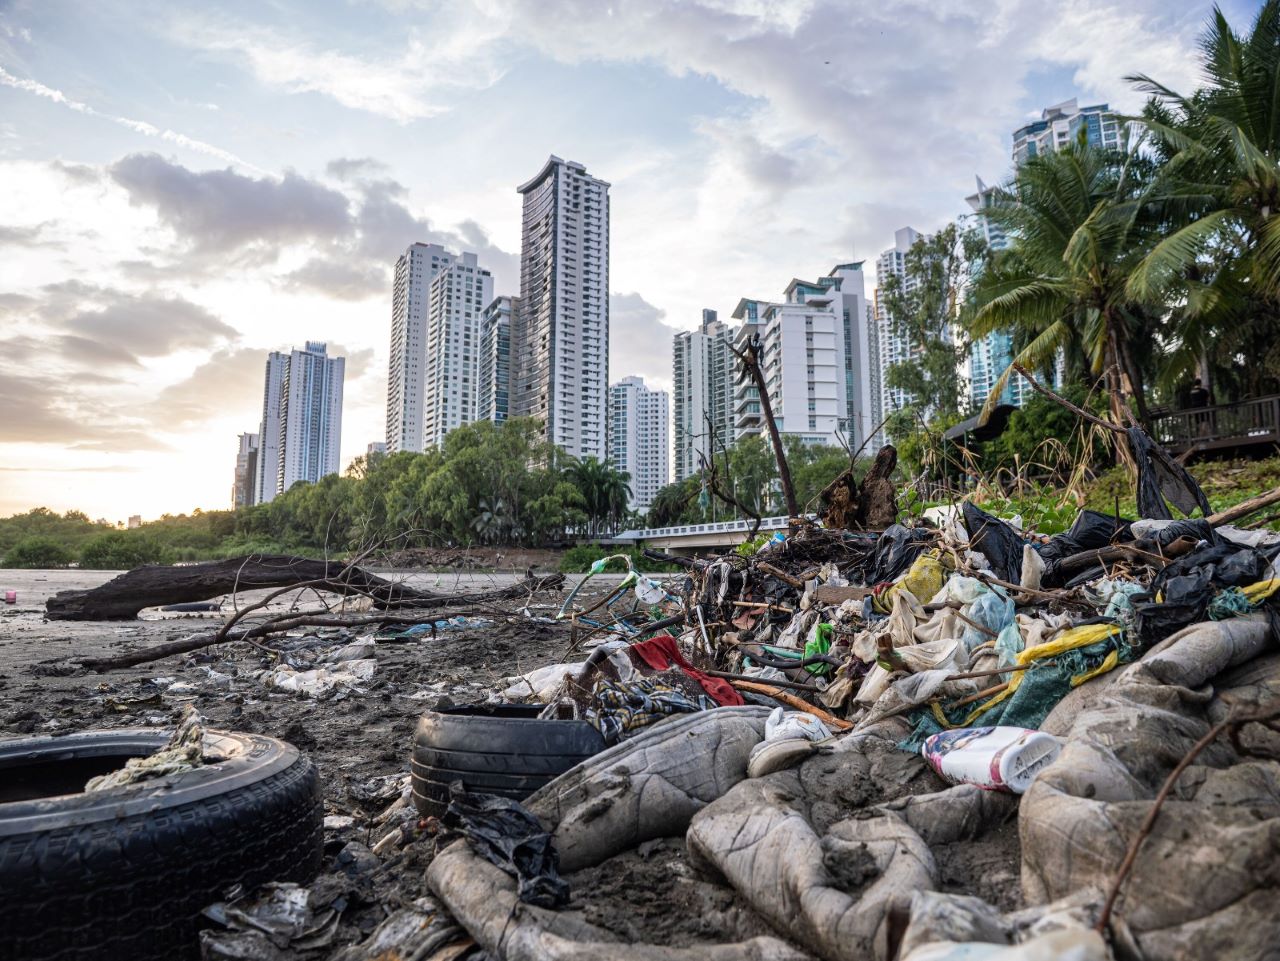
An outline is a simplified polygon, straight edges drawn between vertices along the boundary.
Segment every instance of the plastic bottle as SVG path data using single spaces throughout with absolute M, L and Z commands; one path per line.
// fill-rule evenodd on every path
M 957 729 L 933 735 L 925 740 L 920 751 L 930 765 L 944 778 L 955 783 L 970 783 L 986 789 L 1023 793 L 1039 773 L 1056 759 L 1062 748 L 1062 742 L 1054 736 L 1039 731 L 1017 727 L 983 727 Z

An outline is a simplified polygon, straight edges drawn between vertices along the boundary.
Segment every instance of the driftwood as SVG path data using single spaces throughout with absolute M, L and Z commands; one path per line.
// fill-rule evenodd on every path
M 416 608 L 427 609 L 473 601 L 522 596 L 530 590 L 526 584 L 472 595 L 443 595 L 421 591 L 385 579 L 339 561 L 320 561 L 290 556 L 252 555 L 223 561 L 184 566 L 145 566 L 129 571 L 94 589 L 60 592 L 46 602 L 46 618 L 53 620 L 131 620 L 144 608 L 205 600 L 240 591 L 297 586 L 346 595 L 368 596 L 378 609 Z
M 1248 499 L 1234 506 L 1213 514 L 1206 518 L 1209 524 L 1214 527 L 1226 525 L 1272 505 L 1280 502 L 1280 486 L 1270 491 Z
M 897 462 L 897 451 L 893 446 L 887 445 L 881 448 L 860 485 L 855 481 L 851 467 L 844 470 L 820 492 L 819 498 L 823 505 L 822 517 L 827 528 L 853 530 L 882 530 L 894 524 L 897 516 L 896 489 L 891 478 Z

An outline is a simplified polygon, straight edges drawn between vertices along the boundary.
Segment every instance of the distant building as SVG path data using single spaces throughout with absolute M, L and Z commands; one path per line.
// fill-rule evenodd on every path
M 493 284 L 490 272 L 480 266 L 476 254 L 465 252 L 437 272 L 430 286 L 422 405 L 423 448 L 440 447 L 449 432 L 477 419 L 477 402 L 482 314 L 493 298 Z
M 616 468 L 629 473 L 631 496 L 629 508 L 636 511 L 646 512 L 660 488 L 669 482 L 668 456 L 669 444 L 668 427 L 669 409 L 667 392 L 647 389 L 642 378 L 630 375 L 610 388 L 610 428 L 609 439 L 610 459 Z
M 507 418 L 510 410 L 511 352 L 511 325 L 513 313 L 518 307 L 519 299 L 500 295 L 486 307 L 481 322 L 479 357 L 477 419 L 487 419 L 500 426 Z
M 366 456 L 370 456 L 376 454 L 383 455 L 387 453 L 387 447 L 386 442 L 376 441 L 371 442 L 367 445 Z
M 389 451 L 421 451 L 423 447 L 427 362 L 427 330 L 430 319 L 430 294 L 435 277 L 454 263 L 458 256 L 437 244 L 413 243 L 395 264 L 386 414 L 386 442 Z
M 135 515 L 137 514 L 128 516 L 127 527 L 129 529 L 134 529 L 142 527 L 142 520 L 141 515 Z M 109 524 L 109 522 L 104 519 L 99 519 L 97 523 L 102 524 Z
M 736 374 L 736 359 L 731 351 L 733 332 L 729 326 L 719 321 L 715 310 L 703 309 L 701 328 L 676 334 L 673 339 L 673 383 L 675 480 L 679 481 L 698 472 L 701 456 L 710 459 L 712 452 L 712 431 L 725 448 L 734 442 L 733 403 Z
M 252 506 L 255 502 L 258 470 L 257 464 L 259 437 L 258 433 L 243 433 L 239 435 L 232 494 L 232 509 L 238 509 Z
M 262 421 L 260 425 L 254 503 L 267 503 L 274 499 L 277 490 L 281 427 L 280 412 L 285 371 L 289 361 L 289 355 L 272 351 L 268 356 L 265 367 Z
M 328 357 L 326 343 L 308 342 L 303 350 L 294 350 L 287 355 L 274 351 L 268 358 L 265 377 L 263 422 L 259 434 L 258 503 L 269 502 L 299 481 L 314 482 L 339 470 L 345 359 Z
M 749 436 L 761 434 L 765 430 L 759 392 L 755 382 L 743 373 L 737 373 L 735 377 L 733 408 L 734 441 Z M 768 303 L 743 297 L 739 302 L 731 316 L 741 324 L 733 331 L 734 348 L 741 353 L 757 334 L 761 332 L 760 319 Z
M 584 165 L 551 156 L 534 177 L 517 188 L 523 199 L 520 306 L 512 318 L 511 353 L 513 368 L 510 415 L 537 417 L 544 426 L 547 439 L 575 457 L 607 458 L 607 427 L 609 352 L 609 184 L 588 174 Z
M 1083 131 L 1087 143 L 1094 146 L 1112 149 L 1119 149 L 1121 132 L 1119 121 L 1106 103 L 1079 107 L 1076 98 L 1043 109 L 1040 120 L 1031 122 L 1014 131 L 1012 154 L 1015 166 L 1020 166 L 1032 157 L 1054 151 L 1076 141 Z

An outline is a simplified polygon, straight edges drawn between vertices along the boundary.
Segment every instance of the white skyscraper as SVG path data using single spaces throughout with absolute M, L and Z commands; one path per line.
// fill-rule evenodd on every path
M 718 320 L 716 310 L 703 309 L 700 329 L 676 334 L 673 339 L 673 376 L 675 449 L 675 480 L 679 481 L 697 472 L 700 465 L 699 455 L 709 459 L 712 453 L 712 429 L 717 436 L 719 444 L 730 446 L 734 442 L 733 403 L 736 374 L 736 360 L 731 350 L 733 330 Z
M 510 413 L 511 325 L 514 311 L 518 309 L 519 299 L 500 295 L 485 308 L 481 326 L 477 419 L 487 419 L 500 426 Z
M 890 387 L 887 382 L 887 372 L 892 365 L 906 362 L 918 353 L 918 349 L 897 333 L 884 301 L 885 280 L 891 275 L 905 279 L 905 290 L 911 290 L 915 284 L 906 274 L 906 254 L 922 235 L 911 227 L 905 227 L 895 231 L 895 245 L 883 252 L 877 260 L 877 273 L 874 312 L 876 331 L 876 362 L 880 392 L 880 407 L 876 421 L 911 404 L 914 399 L 904 390 Z M 869 447 L 877 448 L 887 441 L 882 430 Z
M 257 468 L 259 435 L 255 433 L 241 433 L 239 436 L 232 494 L 232 508 L 237 509 L 252 506 L 255 502 L 257 478 L 258 474 Z
M 492 300 L 493 286 L 490 271 L 479 266 L 475 253 L 464 253 L 450 264 L 439 269 L 431 283 L 429 293 L 422 414 L 424 448 L 439 447 L 448 432 L 477 419 L 481 326 L 482 313 Z
M 427 328 L 430 316 L 430 291 L 436 276 L 455 262 L 458 256 L 435 244 L 413 243 L 398 260 L 395 269 L 386 416 L 386 444 L 389 452 L 423 450 L 424 410 L 427 369 Z
M 282 387 L 289 356 L 279 352 L 273 352 L 268 355 L 265 368 L 262 421 L 260 425 L 254 503 L 266 503 L 273 499 L 277 490 L 277 470 L 279 465 Z
M 583 165 L 551 156 L 538 174 L 517 189 L 523 198 L 520 308 L 513 318 L 511 358 L 514 366 L 510 415 L 537 417 L 544 423 L 547 438 L 573 456 L 607 458 L 609 311 L 609 184 L 588 175 Z
M 280 407 L 280 449 L 277 473 L 276 493 L 283 493 L 298 481 L 315 482 L 322 477 L 339 471 L 345 359 L 328 357 L 326 343 L 307 342 L 304 350 L 292 350 L 285 368 Z
M 802 281 L 793 280 L 787 289 L 785 302 L 768 304 L 760 314 L 760 331 L 763 349 L 762 364 L 774 419 L 780 433 L 796 435 L 809 444 L 838 444 L 842 438 L 848 407 L 845 391 L 845 355 L 843 320 L 833 308 L 833 299 L 827 291 Z
M 610 388 L 610 459 L 615 467 L 630 474 L 630 509 L 642 512 L 647 511 L 658 490 L 669 482 L 668 457 L 669 442 L 668 429 L 668 393 L 648 389 L 641 377 L 629 376 Z
M 760 434 L 765 431 L 759 392 L 753 380 L 741 373 L 736 373 L 734 382 L 733 409 L 734 439 Z M 741 322 L 733 334 L 733 343 L 736 350 L 742 353 L 756 334 L 760 333 L 763 313 L 768 303 L 743 297 L 731 317 Z

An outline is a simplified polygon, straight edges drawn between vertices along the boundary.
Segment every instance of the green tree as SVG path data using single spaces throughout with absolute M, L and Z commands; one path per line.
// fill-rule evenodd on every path
M 608 461 L 602 462 L 593 457 L 587 457 L 570 464 L 565 470 L 565 475 L 578 489 L 582 494 L 587 521 L 587 536 L 598 536 L 608 530 L 616 528 L 627 513 L 627 505 L 630 498 L 629 474 L 616 470 Z
M 1187 97 L 1144 75 L 1128 78 L 1153 96 L 1142 117 L 1162 164 L 1157 193 L 1166 234 L 1147 252 L 1127 281 L 1131 298 L 1166 297 L 1175 307 L 1176 323 L 1165 380 L 1185 375 L 1198 363 L 1212 371 L 1214 380 L 1233 394 L 1261 394 L 1280 390 L 1280 214 L 1280 0 L 1265 0 L 1247 34 L 1237 35 L 1218 7 L 1200 41 L 1201 65 L 1208 84 Z
M 918 239 L 906 254 L 903 275 L 891 273 L 882 281 L 883 303 L 896 335 L 911 347 L 909 359 L 890 365 L 886 371 L 886 386 L 906 392 L 911 412 L 925 418 L 954 416 L 961 408 L 960 361 L 969 350 L 960 321 L 963 295 L 968 280 L 980 271 L 987 254 L 986 242 L 974 228 L 961 228 L 952 222 L 931 236 Z
M 95 536 L 84 545 L 80 555 L 80 564 L 82 568 L 106 570 L 126 570 L 147 564 L 164 564 L 169 560 L 165 548 L 157 539 L 140 531 L 112 531 Z
M 3 566 L 9 568 L 43 569 L 67 567 L 74 558 L 70 550 L 57 540 L 48 536 L 36 535 L 26 537 L 20 540 L 5 552 Z
M 1078 376 L 1103 379 L 1109 396 L 1112 421 L 1125 423 L 1121 408 L 1132 400 L 1142 420 L 1147 418 L 1144 371 L 1158 348 L 1162 307 L 1134 294 L 1128 283 L 1156 239 L 1157 218 L 1152 215 L 1151 164 L 1134 143 L 1120 153 L 1101 150 L 1080 142 L 1028 159 L 1009 186 L 998 191 L 985 216 L 1008 232 L 1012 246 L 997 255 L 976 280 L 970 333 L 974 340 L 998 329 L 1011 330 L 1020 348 L 1014 362 L 1039 370 L 1050 368 L 1061 349 Z M 1009 368 L 999 377 L 986 406 L 995 407 L 1013 370 Z

